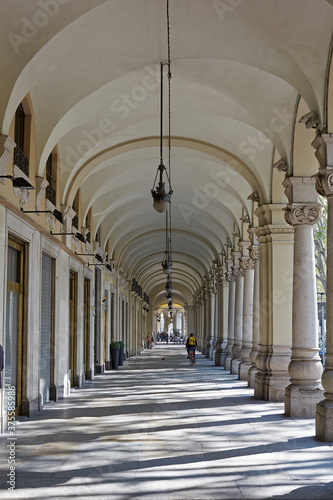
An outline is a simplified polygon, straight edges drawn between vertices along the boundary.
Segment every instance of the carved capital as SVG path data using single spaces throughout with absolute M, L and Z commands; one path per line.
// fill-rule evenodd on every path
M 219 266 L 217 270 L 217 276 L 216 281 L 217 279 L 217 284 L 218 286 L 223 284 L 224 280 L 224 275 L 225 275 L 223 266 Z
M 329 198 L 333 196 L 333 167 L 329 167 L 331 168 L 320 168 L 318 173 L 313 176 L 314 177 L 316 182 L 315 186 L 317 191 L 320 195 L 324 197 Z
M 19 198 L 20 202 L 20 208 L 23 209 L 24 204 L 28 205 L 30 200 L 30 191 L 20 188 L 14 188 L 14 192 L 17 197 Z
M 240 259 L 239 260 L 241 269 L 244 271 L 248 269 L 253 269 L 254 267 L 254 261 L 250 258 L 242 258 Z
M 244 276 L 244 270 L 239 266 L 234 266 L 233 265 L 232 270 L 233 275 L 235 278 Z
M 305 225 L 313 225 L 317 223 L 320 219 L 321 215 L 321 204 L 310 204 L 306 205 L 298 204 L 292 204 L 284 208 L 285 214 L 285 218 L 286 222 L 292 226 Z
M 19 188 L 14 188 L 14 192 L 16 196 L 20 199 L 20 208 L 24 208 L 23 207 L 24 204 L 28 205 L 30 200 L 30 190 Z M 31 182 L 30 181 L 29 177 L 25 174 L 15 165 L 14 166 L 13 171 L 13 175 L 16 177 L 22 177 L 29 183 Z
M 249 249 L 249 254 L 251 259 L 254 260 L 254 261 L 259 259 L 259 246 L 250 246 Z
M 216 280 L 214 279 L 210 280 L 209 280 L 207 284 L 207 290 L 208 294 L 216 294 L 217 292 Z
M 233 281 L 234 281 L 234 277 L 232 273 L 233 272 L 226 272 L 225 275 L 226 279 L 229 283 Z

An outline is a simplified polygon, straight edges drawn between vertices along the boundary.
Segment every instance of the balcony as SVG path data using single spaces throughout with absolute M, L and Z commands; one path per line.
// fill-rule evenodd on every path
M 16 146 L 14 149 L 14 157 L 13 162 L 22 172 L 28 176 L 29 174 L 29 160 L 24 153 L 20 148 Z

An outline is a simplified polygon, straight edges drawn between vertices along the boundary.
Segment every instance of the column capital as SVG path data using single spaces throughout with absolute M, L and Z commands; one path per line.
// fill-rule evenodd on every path
M 229 283 L 234 281 L 234 277 L 232 272 L 228 271 L 230 272 L 226 272 L 225 275 L 226 279 Z
M 244 276 L 244 269 L 239 266 L 233 266 L 232 272 L 234 277 L 235 277 L 235 278 Z
M 208 295 L 213 294 L 215 294 L 215 290 L 214 281 L 212 278 L 212 280 L 208 280 L 207 283 L 207 293 Z
M 315 184 L 317 192 L 322 196 L 329 198 L 333 196 L 333 134 L 321 134 L 323 135 L 318 135 L 312 143 L 312 145 L 316 150 L 315 155 L 318 160 L 320 165 L 319 172 L 312 177 L 315 179 Z
M 254 260 L 251 258 L 247 257 L 243 257 L 239 259 L 240 264 L 240 268 L 244 271 L 248 269 L 253 269 L 254 267 Z
M 318 204 L 306 204 L 308 205 L 300 204 L 296 204 L 288 205 L 285 209 L 285 218 L 286 222 L 292 226 L 309 225 L 314 225 L 320 220 L 321 216 L 321 204 L 317 203 Z
M 316 183 L 316 189 L 318 193 L 319 194 L 324 197 L 329 198 L 333 197 L 333 165 L 332 167 L 326 168 L 320 168 L 318 173 L 314 175 L 314 176 Z
M 223 266 L 221 265 L 219 266 L 218 266 L 216 275 L 217 285 L 220 286 L 223 284 L 225 272 L 224 272 L 225 270 Z
M 321 205 L 318 201 L 318 195 L 315 188 L 316 181 L 314 178 L 306 177 L 289 177 L 284 180 L 283 185 L 285 188 L 285 193 L 289 202 L 286 208 L 284 208 L 286 222 L 292 226 L 307 225 L 313 225 L 317 223 L 321 216 Z
M 257 245 L 253 245 L 249 247 L 249 250 L 250 258 L 254 261 L 259 259 L 259 246 Z

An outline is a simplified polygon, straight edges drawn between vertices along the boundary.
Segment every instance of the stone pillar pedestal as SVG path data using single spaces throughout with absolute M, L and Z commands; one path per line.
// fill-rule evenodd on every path
M 293 417 L 314 417 L 317 403 L 322 399 L 323 392 L 321 384 L 322 364 L 319 356 L 318 341 L 318 325 L 317 302 L 313 232 L 313 226 L 319 219 L 321 215 L 321 205 L 317 203 L 317 194 L 315 190 L 315 179 L 298 177 L 296 178 L 286 178 L 283 184 L 289 203 L 285 211 L 285 217 L 287 222 L 294 227 L 294 261 L 293 284 L 293 315 L 292 354 L 291 361 L 289 365 L 290 383 L 285 392 L 285 415 Z
M 326 309 L 326 363 L 322 378 L 322 384 L 325 391 L 323 400 L 318 403 L 316 407 L 316 437 L 322 441 L 333 442 L 333 134 L 324 134 L 320 136 L 317 136 L 312 145 L 316 150 L 316 156 L 320 164 L 319 172 L 315 175 L 317 193 L 327 198 L 328 205 L 327 228 L 327 254 Z

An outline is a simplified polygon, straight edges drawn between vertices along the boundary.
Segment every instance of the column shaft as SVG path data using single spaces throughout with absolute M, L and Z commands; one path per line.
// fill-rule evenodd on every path
M 227 273 L 227 278 L 229 282 L 229 290 L 228 313 L 228 342 L 226 348 L 226 360 L 225 367 L 227 370 L 231 370 L 232 350 L 234 343 L 234 328 L 235 306 L 235 294 L 236 284 L 231 274 L 232 273 Z
M 250 357 L 251 365 L 248 374 L 248 386 L 254 388 L 254 384 L 255 374 L 257 370 L 257 366 L 256 359 L 258 354 L 259 334 L 259 261 L 257 258 L 254 262 L 254 280 L 253 303 L 253 317 L 252 332 L 253 330 L 252 339 L 252 349 L 250 353 Z
M 244 289 L 243 312 L 243 325 L 242 344 L 240 352 L 241 360 L 239 368 L 239 376 L 240 380 L 248 380 L 248 372 L 251 366 L 250 355 L 252 344 L 253 320 L 253 299 L 254 277 L 254 261 L 251 259 L 246 259 L 246 267 L 244 271 Z
M 235 309 L 234 332 L 234 342 L 232 350 L 231 373 L 239 375 L 239 367 L 241 360 L 240 355 L 240 351 L 242 343 L 243 325 L 243 304 L 244 282 L 244 277 L 240 270 L 235 272 L 238 274 L 235 277 L 236 286 L 235 293 Z

